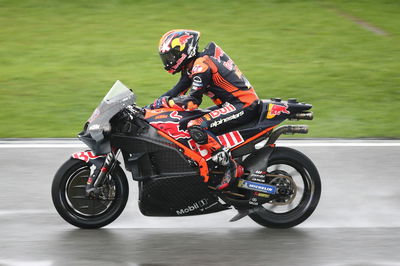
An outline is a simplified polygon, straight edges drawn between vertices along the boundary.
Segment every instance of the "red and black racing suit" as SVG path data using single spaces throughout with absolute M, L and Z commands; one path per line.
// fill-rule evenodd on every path
M 228 131 L 252 120 L 257 114 L 259 99 L 254 89 L 229 56 L 219 47 L 215 43 L 211 42 L 207 46 L 197 57 L 189 67 L 185 67 L 182 71 L 180 80 L 173 88 L 163 95 L 173 97 L 169 104 L 188 110 L 194 110 L 201 104 L 204 93 L 209 96 L 217 106 L 213 108 L 213 111 L 197 119 L 191 120 L 188 124 L 187 128 L 192 138 L 200 145 L 201 149 L 206 150 L 212 155 L 216 151 L 221 150 L 222 146 L 215 136 Z M 227 171 L 230 171 L 230 176 L 237 176 L 236 168 L 236 164 L 232 158 L 229 158 L 230 162 Z M 219 187 L 220 190 L 229 185 L 223 181 Z
M 215 43 L 211 42 L 207 46 L 197 57 L 189 69 L 187 67 L 182 70 L 181 78 L 177 84 L 162 96 L 171 96 L 174 104 L 187 110 L 194 110 L 201 104 L 203 95 L 208 95 L 218 107 L 214 107 L 213 111 L 197 119 L 193 120 L 188 123 L 188 131 L 194 140 L 211 154 L 222 147 L 214 135 L 218 135 L 225 132 L 231 131 L 231 129 L 252 120 L 257 114 L 259 99 L 254 89 L 235 64 L 225 52 L 219 47 Z
M 198 56 L 192 65 L 191 69 L 187 69 L 182 70 L 180 81 L 173 88 L 162 96 L 172 96 L 175 104 L 188 110 L 194 110 L 201 104 L 203 95 L 208 95 L 219 108 L 213 110 L 214 111 L 188 123 L 188 129 L 192 126 L 196 125 L 215 134 L 219 134 L 228 131 L 232 128 L 243 124 L 253 119 L 257 112 L 259 99 L 251 85 L 227 54 L 219 47 L 215 43 L 211 42 Z M 185 94 L 189 89 L 189 93 Z

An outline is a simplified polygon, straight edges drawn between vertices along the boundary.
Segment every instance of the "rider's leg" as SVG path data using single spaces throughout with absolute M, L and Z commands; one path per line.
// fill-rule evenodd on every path
M 222 146 L 214 135 L 219 135 L 230 131 L 234 128 L 249 122 L 258 117 L 259 104 L 257 100 L 253 104 L 246 106 L 242 104 L 234 105 L 227 103 L 220 107 L 219 108 L 213 107 L 211 112 L 198 119 L 193 120 L 188 123 L 188 129 L 191 136 L 200 146 L 201 149 L 205 149 L 212 157 L 213 161 L 214 161 L 221 165 L 227 166 L 225 177 L 222 182 L 218 187 L 221 189 L 225 188 L 229 185 L 229 181 L 243 174 L 243 168 L 237 165 L 228 152 Z
M 189 133 L 194 141 L 200 146 L 200 149 L 205 150 L 212 156 L 212 160 L 220 165 L 225 166 L 226 168 L 224 176 L 221 182 L 217 187 L 217 189 L 224 189 L 228 187 L 230 183 L 233 183 L 235 179 L 241 171 L 238 171 L 238 165 L 213 135 L 202 127 L 202 118 L 193 120 L 188 123 L 188 129 Z

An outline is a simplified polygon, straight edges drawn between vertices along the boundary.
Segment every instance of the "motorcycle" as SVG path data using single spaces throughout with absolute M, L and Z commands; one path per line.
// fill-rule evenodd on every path
M 212 162 L 210 154 L 203 150 L 191 139 L 186 127 L 188 122 L 207 113 L 215 117 L 222 113 L 229 113 L 232 108 L 229 104 L 218 110 L 208 110 L 182 111 L 169 108 L 151 109 L 140 108 L 135 103 L 136 95 L 121 82 L 117 80 L 88 120 L 78 138 L 88 146 L 91 150 L 76 152 L 61 166 L 55 175 L 52 185 L 52 200 L 59 215 L 72 225 L 82 228 L 100 228 L 113 222 L 123 211 L 127 202 L 129 191 L 127 178 L 118 157 L 122 154 L 125 169 L 131 173 L 139 188 L 138 202 L 141 213 L 147 216 L 183 216 L 209 214 L 235 208 L 238 214 L 230 220 L 235 221 L 247 216 L 262 226 L 273 228 L 288 228 L 298 225 L 308 218 L 316 208 L 319 201 L 321 190 L 320 176 L 313 162 L 301 152 L 287 147 L 275 147 L 275 141 L 283 134 L 308 133 L 308 127 L 303 125 L 289 125 L 277 126 L 286 120 L 313 120 L 312 105 L 298 102 L 295 98 L 284 101 L 277 98 L 259 101 L 259 115 L 253 120 L 216 137 L 229 151 L 231 155 L 244 169 L 244 174 L 235 180 L 234 186 L 222 191 L 216 189 L 224 174 L 224 168 Z

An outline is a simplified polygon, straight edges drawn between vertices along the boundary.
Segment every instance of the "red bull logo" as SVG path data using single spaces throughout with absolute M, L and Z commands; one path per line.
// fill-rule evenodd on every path
M 179 126 L 179 122 L 166 121 L 164 122 L 150 122 L 151 125 L 167 134 L 177 140 L 183 138 L 190 138 L 190 134 L 185 130 L 181 130 Z
M 177 46 L 179 46 L 180 51 L 183 51 L 185 49 L 186 45 L 186 43 L 194 36 L 188 35 L 183 35 L 180 37 L 176 38 L 172 41 L 171 46 L 173 48 Z
M 288 106 L 286 104 L 284 105 L 269 104 L 269 106 L 267 116 L 266 118 L 268 119 L 272 119 L 273 118 L 277 115 L 281 115 L 282 113 L 289 114 L 291 113 L 287 110 Z
M 97 156 L 91 151 L 85 151 L 83 152 L 77 152 L 71 155 L 73 158 L 85 161 L 85 162 L 89 162 L 90 159 L 95 159 L 100 157 L 104 157 L 107 155 L 97 155 Z

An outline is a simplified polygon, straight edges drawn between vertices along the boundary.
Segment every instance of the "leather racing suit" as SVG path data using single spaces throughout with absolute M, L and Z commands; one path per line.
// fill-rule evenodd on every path
M 208 95 L 216 105 L 211 112 L 199 118 L 192 120 L 188 123 L 187 128 L 193 140 L 199 144 L 201 149 L 205 150 L 212 155 L 217 155 L 212 159 L 220 164 L 228 166 L 231 176 L 236 177 L 236 163 L 229 157 L 220 153 L 222 146 L 215 136 L 232 130 L 231 128 L 244 124 L 254 118 L 257 114 L 259 99 L 254 89 L 229 56 L 218 46 L 213 41 L 194 59 L 193 63 L 189 64 L 181 71 L 181 77 L 178 83 L 170 90 L 163 95 L 171 97 L 168 104 L 172 107 L 182 108 L 186 110 L 194 110 L 201 104 L 203 95 Z M 227 187 L 229 180 L 222 182 L 220 189 Z

